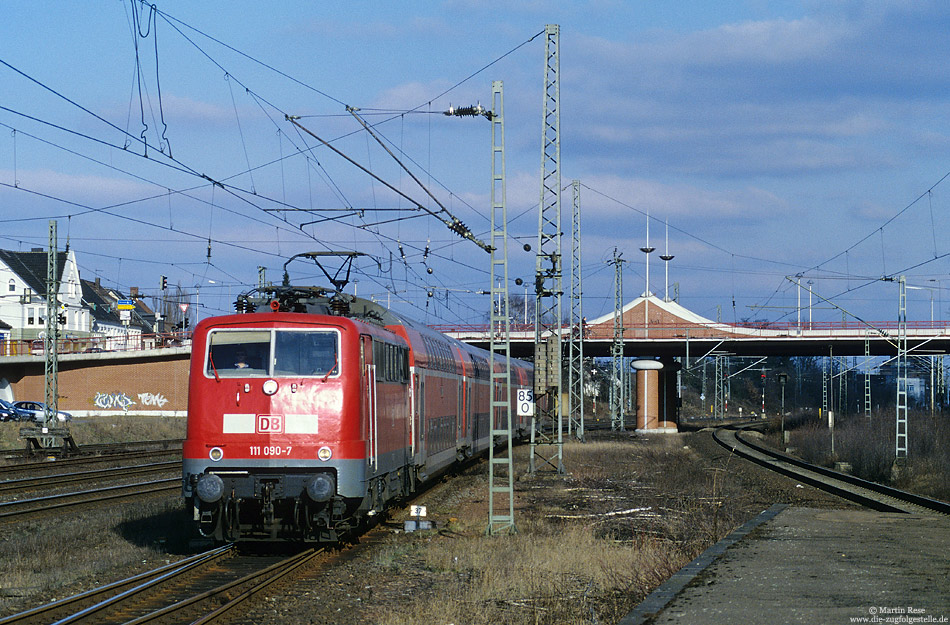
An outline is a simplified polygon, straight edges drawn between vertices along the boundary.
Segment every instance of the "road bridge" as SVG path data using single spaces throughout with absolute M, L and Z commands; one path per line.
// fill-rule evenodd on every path
M 640 297 L 623 306 L 621 320 L 624 356 L 638 358 L 632 364 L 636 374 L 638 432 L 677 432 L 678 409 L 677 374 L 682 364 L 688 365 L 706 356 L 862 356 L 867 354 L 892 357 L 898 353 L 899 322 L 762 322 L 733 324 L 706 319 L 675 302 L 649 295 Z M 950 351 L 950 322 L 909 322 L 904 325 L 908 355 L 944 355 Z M 585 357 L 609 357 L 614 340 L 614 314 L 610 313 L 575 327 L 563 327 L 564 337 L 583 337 Z M 488 348 L 488 326 L 441 326 L 439 330 L 462 341 Z M 534 351 L 534 329 L 529 326 L 513 325 L 511 335 L 511 352 L 513 356 L 530 357 Z
M 709 355 L 724 354 L 739 356 L 841 356 L 864 356 L 867 343 L 871 355 L 890 356 L 897 355 L 898 322 L 863 322 L 854 320 L 842 322 L 772 322 L 726 323 L 706 319 L 673 301 L 666 301 L 653 295 L 637 298 L 623 307 L 622 316 L 624 356 L 645 358 L 698 358 Z M 950 321 L 916 321 L 905 324 L 909 354 L 929 355 L 950 353 Z M 563 327 L 564 335 L 580 333 L 583 337 L 585 356 L 610 357 L 614 335 L 614 314 L 610 313 L 575 328 Z M 488 348 L 488 325 L 450 326 L 446 325 L 435 328 L 464 342 Z M 534 327 L 512 323 L 512 355 L 529 358 L 534 352 Z

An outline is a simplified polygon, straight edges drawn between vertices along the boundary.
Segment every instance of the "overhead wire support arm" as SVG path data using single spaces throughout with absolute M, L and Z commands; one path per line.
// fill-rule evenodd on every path
M 347 107 L 347 111 L 351 114 L 390 156 L 412 179 L 440 208 L 442 213 L 448 215 L 449 221 L 430 210 L 429 212 L 441 220 L 454 232 L 472 241 L 490 253 L 491 248 L 473 236 L 468 228 L 445 207 L 413 173 L 385 144 L 366 122 L 357 113 L 357 109 L 353 107 Z
M 444 217 L 437 212 L 424 206 L 411 197 L 377 175 L 299 123 L 299 116 L 286 115 L 285 119 L 310 136 L 318 141 L 338 155 L 401 197 L 410 202 L 421 210 L 441 221 L 447 226 L 449 230 L 474 243 L 487 252 L 491 253 L 491 246 L 485 243 L 473 235 L 465 225 L 436 200 L 442 210 L 449 218 Z M 427 189 L 410 173 L 414 180 L 428 193 Z M 371 135 L 378 141 L 380 140 L 370 131 Z M 392 157 L 405 169 L 401 162 Z M 365 123 L 360 120 L 365 127 Z

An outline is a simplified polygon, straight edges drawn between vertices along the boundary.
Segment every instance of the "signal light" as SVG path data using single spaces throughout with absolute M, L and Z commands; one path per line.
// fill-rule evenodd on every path
M 279 301 L 275 299 L 270 302 L 270 308 L 275 312 L 279 311 L 280 305 Z

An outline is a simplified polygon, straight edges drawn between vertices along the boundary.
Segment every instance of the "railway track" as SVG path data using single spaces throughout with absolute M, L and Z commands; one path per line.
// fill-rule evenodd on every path
M 317 558 L 324 550 L 310 549 L 288 556 L 240 555 L 233 545 L 227 545 L 142 574 L 0 619 L 0 625 L 31 625 L 35 623 L 79 624 L 86 623 L 104 624 L 121 623 L 128 625 L 161 622 L 213 623 L 220 620 L 234 609 L 261 591 Z
M 54 457 L 60 462 L 80 460 L 88 460 L 92 458 L 103 458 L 132 453 L 147 454 L 147 453 L 180 452 L 183 440 L 179 439 L 161 439 L 163 440 L 141 441 L 126 443 L 98 444 L 81 445 L 78 453 L 67 457 L 62 457 L 62 450 L 58 448 L 50 448 L 47 456 Z M 30 462 L 37 454 L 22 448 L 0 450 L 0 459 L 13 463 Z M 45 458 L 40 463 L 47 462 Z
M 93 467 L 105 465 L 115 465 L 128 466 L 132 463 L 140 462 L 151 463 L 159 461 L 174 461 L 180 464 L 181 452 L 177 450 L 168 451 L 138 451 L 112 454 L 108 456 L 99 456 L 76 458 L 58 459 L 54 461 L 42 461 L 26 462 L 9 465 L 0 465 L 0 481 L 14 480 L 23 477 L 34 477 L 47 476 L 57 473 L 64 473 L 75 469 L 80 470 L 85 467 Z
M 9 479 L 0 482 L 0 494 L 13 492 L 20 493 L 34 490 L 60 487 L 78 482 L 87 483 L 128 478 L 128 477 L 166 473 L 170 471 L 180 471 L 181 461 L 170 461 L 83 471 Z
M 0 522 L 66 508 L 75 508 L 88 505 L 98 505 L 123 499 L 138 498 L 149 494 L 168 493 L 180 491 L 181 485 L 180 477 L 106 487 L 0 503 Z
M 759 465 L 820 489 L 837 495 L 864 506 L 880 511 L 919 514 L 930 514 L 935 513 L 950 514 L 950 504 L 903 491 L 833 470 L 808 463 L 800 459 L 748 440 L 742 433 L 750 425 L 737 425 L 715 429 L 713 436 L 717 442 L 734 453 Z

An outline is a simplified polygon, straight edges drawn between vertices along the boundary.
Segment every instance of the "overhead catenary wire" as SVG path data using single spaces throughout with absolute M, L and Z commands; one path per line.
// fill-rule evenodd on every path
M 221 184 L 219 181 L 215 180 L 208 176 L 202 176 L 204 180 L 209 182 L 213 185 L 221 186 L 224 189 L 228 189 L 230 192 L 239 194 L 246 191 L 238 188 L 233 185 Z M 108 209 L 96 208 L 80 203 L 76 203 L 78 207 L 82 207 L 81 210 L 87 213 L 91 211 L 102 212 L 111 216 L 118 216 L 108 212 Z M 88 135 L 84 135 L 89 139 L 99 141 L 113 148 L 120 149 L 124 147 L 120 144 L 111 143 Z M 164 192 L 162 193 L 170 200 L 172 195 L 178 193 L 174 191 L 166 184 L 161 184 Z M 185 173 L 192 175 L 197 175 L 197 173 L 186 165 L 176 168 Z M 170 208 L 169 213 L 168 228 L 166 227 L 169 231 L 175 231 L 174 222 L 171 217 L 172 213 Z M 381 225 L 380 223 L 365 223 L 355 227 L 364 228 L 373 228 L 376 226 Z M 256 100 L 263 100 L 263 98 L 259 98 L 259 95 L 246 88 L 246 92 L 248 95 Z M 248 169 L 240 173 L 234 175 L 236 176 L 246 174 L 255 168 L 250 167 L 249 159 L 246 157 L 245 159 L 248 165 Z M 141 223 L 153 226 L 162 227 L 162 224 L 155 224 L 151 223 L 146 220 L 137 220 Z M 249 192 L 252 195 L 256 195 L 257 190 L 252 182 L 251 188 Z M 216 200 L 212 203 L 215 208 L 221 208 L 221 203 Z M 250 201 L 249 204 L 253 205 L 255 208 L 260 209 L 261 207 Z M 50 194 L 43 194 L 40 192 L 41 195 L 47 196 L 52 199 L 54 195 Z M 250 216 L 245 213 L 241 213 L 241 217 L 246 218 Z M 128 139 L 130 134 L 126 132 L 124 135 Z M 82 214 L 82 212 L 78 213 L 72 212 L 70 215 Z M 70 131 L 60 126 L 58 127 L 62 130 Z M 146 138 L 144 145 L 148 145 L 148 141 Z M 315 158 L 314 163 L 320 163 Z M 282 162 L 282 159 L 278 159 L 278 162 Z M 64 198 L 56 198 L 58 201 Z M 473 76 L 478 73 L 476 72 L 471 75 Z M 232 105 L 236 104 L 232 100 Z M 116 130 L 122 131 L 116 127 Z M 161 150 L 161 146 L 159 146 L 159 151 Z M 140 176 L 141 180 L 145 178 Z M 246 201 L 247 201 L 247 198 L 242 198 Z M 492 64 L 484 66 L 488 67 Z M 35 192 L 34 190 L 30 190 L 31 192 Z M 123 215 L 123 218 L 128 217 Z M 154 162 L 151 158 L 150 161 Z M 196 189 L 201 187 L 195 187 Z M 67 98 L 68 101 L 71 101 Z

